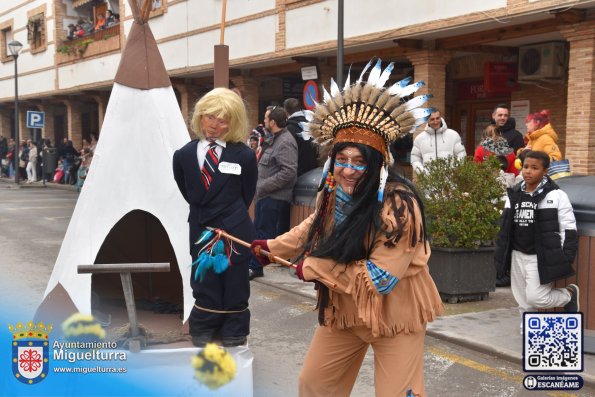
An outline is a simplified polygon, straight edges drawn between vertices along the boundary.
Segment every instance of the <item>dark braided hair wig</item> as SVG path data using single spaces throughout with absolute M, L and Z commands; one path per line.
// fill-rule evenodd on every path
M 318 218 L 316 217 L 310 229 L 308 237 L 311 247 L 309 247 L 311 256 L 332 258 L 339 263 L 346 263 L 367 257 L 371 248 L 365 245 L 374 243 L 368 237 L 379 227 L 378 220 L 380 211 L 382 207 L 377 198 L 381 169 L 383 161 L 382 155 L 376 150 L 366 145 L 346 142 L 335 144 L 331 153 L 331 159 L 329 171 L 334 175 L 334 164 L 337 153 L 348 147 L 358 148 L 368 166 L 366 170 L 355 187 L 353 194 L 353 200 L 349 215 L 331 234 L 325 236 L 325 226 L 327 222 L 329 199 L 332 194 L 321 186 L 324 190 Z
M 319 189 L 323 190 L 321 203 L 318 209 L 318 216 L 314 219 L 308 234 L 308 242 L 301 257 L 309 256 L 333 258 L 337 263 L 350 264 L 357 260 L 369 258 L 374 242 L 374 236 L 381 227 L 380 212 L 384 203 L 379 203 L 377 199 L 380 177 L 380 172 L 383 162 L 382 155 L 376 150 L 366 145 L 347 142 L 335 144 L 332 150 L 329 170 L 334 176 L 334 163 L 337 153 L 348 147 L 354 147 L 358 149 L 369 166 L 358 182 L 354 189 L 352 206 L 345 220 L 328 235 L 324 235 L 328 215 L 333 213 L 328 207 L 332 192 L 327 191 L 324 178 Z M 422 217 L 423 229 L 420 233 L 425 246 L 426 237 L 425 232 L 425 220 L 423 202 L 411 182 L 396 173 L 391 172 L 387 181 L 401 183 L 409 188 L 412 193 L 401 191 L 401 199 L 410 203 L 412 194 L 418 203 Z M 316 287 L 319 291 L 317 304 L 318 314 L 318 321 L 321 326 L 325 324 L 325 309 L 329 303 L 329 294 L 328 287 L 318 281 Z M 397 243 L 403 233 L 401 224 L 395 234 L 387 237 Z M 416 244 L 417 232 L 412 237 L 412 245 Z M 394 246 L 393 242 L 387 241 L 386 246 Z M 392 202 L 394 208 L 395 201 L 393 196 Z
M 340 263 L 348 263 L 358 260 L 368 258 L 374 243 L 374 236 L 381 227 L 380 212 L 383 205 L 377 199 L 381 169 L 383 162 L 382 155 L 376 150 L 366 145 L 347 142 L 335 144 L 331 153 L 331 159 L 329 171 L 334 175 L 334 162 L 338 153 L 348 147 L 353 147 L 358 149 L 369 166 L 358 182 L 354 189 L 352 206 L 346 219 L 330 234 L 325 236 L 325 227 L 329 213 L 329 199 L 332 193 L 325 189 L 323 180 L 319 189 L 323 191 L 319 214 L 314 220 L 309 231 L 306 249 L 310 256 L 331 258 Z M 413 193 L 419 206 L 422 216 L 424 240 L 425 240 L 425 220 L 423 202 L 412 183 L 397 173 L 390 172 L 388 181 L 401 183 L 409 188 Z

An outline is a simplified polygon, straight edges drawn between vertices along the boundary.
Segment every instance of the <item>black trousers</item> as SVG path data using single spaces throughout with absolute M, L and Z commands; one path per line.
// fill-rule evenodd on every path
M 231 255 L 231 263 L 227 270 L 220 274 L 216 274 L 213 269 L 209 269 L 202 281 L 193 279 L 197 264 L 192 268 L 191 283 L 195 300 L 195 306 L 192 310 L 189 319 L 190 334 L 194 336 L 205 334 L 219 335 L 223 338 L 245 336 L 249 335 L 250 312 L 248 308 L 250 292 L 249 271 L 250 252 L 248 248 L 234 244 L 234 249 L 240 253 Z M 198 250 L 202 247 L 194 246 L 191 251 L 193 262 L 197 259 Z M 223 314 L 211 312 L 197 308 L 196 305 L 209 310 L 236 312 Z
M 256 230 L 257 239 L 267 240 L 276 238 L 276 237 L 289 231 L 290 219 L 290 203 L 288 202 L 267 197 L 257 201 L 255 207 L 255 218 L 254 223 Z M 262 266 L 255 257 L 251 257 L 250 268 L 257 270 L 261 270 Z

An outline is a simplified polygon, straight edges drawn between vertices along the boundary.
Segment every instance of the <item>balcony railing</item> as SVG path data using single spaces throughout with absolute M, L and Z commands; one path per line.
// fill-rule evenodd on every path
M 57 64 L 67 63 L 77 59 L 86 58 L 120 49 L 120 23 L 91 33 L 76 39 L 63 41 L 61 45 L 57 47 L 57 55 L 56 53 Z

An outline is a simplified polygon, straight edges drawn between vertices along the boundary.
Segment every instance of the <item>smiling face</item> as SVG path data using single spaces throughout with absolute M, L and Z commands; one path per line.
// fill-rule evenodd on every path
M 441 127 L 441 116 L 440 112 L 433 112 L 435 113 L 431 113 L 430 117 L 427 122 L 429 127 L 430 127 L 435 130 Z
M 505 125 L 509 117 L 509 109 L 505 108 L 498 108 L 493 112 L 492 116 L 497 126 L 501 127 Z
M 346 194 L 352 195 L 358 183 L 367 170 L 367 163 L 359 149 L 355 147 L 346 147 L 337 153 L 335 160 L 335 178 L 336 182 Z
M 203 115 L 200 120 L 201 130 L 207 140 L 212 140 L 221 139 L 229 130 L 229 121 L 212 115 Z

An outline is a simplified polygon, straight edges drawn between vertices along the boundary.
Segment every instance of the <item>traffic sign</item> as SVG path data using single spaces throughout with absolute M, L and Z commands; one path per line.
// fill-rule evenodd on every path
M 303 91 L 303 101 L 304 107 L 308 110 L 312 110 L 315 108 L 316 104 L 319 100 L 319 92 L 318 87 L 316 81 L 310 80 L 305 83 Z
M 44 112 L 32 111 L 27 111 L 27 128 L 43 128 L 44 126 Z

